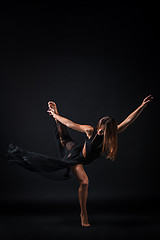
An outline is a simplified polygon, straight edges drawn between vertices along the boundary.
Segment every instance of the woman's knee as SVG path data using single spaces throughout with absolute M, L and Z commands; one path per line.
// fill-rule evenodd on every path
M 88 187 L 89 185 L 89 179 L 87 178 L 85 178 L 80 181 L 80 185 L 83 187 Z
M 87 186 L 89 185 L 89 181 L 88 177 L 83 168 L 82 164 L 77 164 L 79 165 L 71 166 L 70 167 L 70 168 L 74 173 L 78 179 L 78 180 L 80 184 L 80 186 Z

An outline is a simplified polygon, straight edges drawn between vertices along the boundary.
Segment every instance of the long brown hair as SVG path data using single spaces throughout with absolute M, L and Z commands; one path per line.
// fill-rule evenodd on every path
M 96 127 L 96 131 L 97 130 L 103 125 L 104 125 L 104 129 L 103 136 L 102 149 L 101 154 L 106 156 L 106 158 L 111 160 L 114 161 L 117 153 L 118 146 L 118 142 L 117 125 L 117 121 L 113 118 L 108 116 L 104 116 L 106 117 L 101 118 L 98 123 Z

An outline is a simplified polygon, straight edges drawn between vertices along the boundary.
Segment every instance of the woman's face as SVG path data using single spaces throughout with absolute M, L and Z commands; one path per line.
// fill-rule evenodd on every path
M 104 125 L 102 124 L 97 131 L 97 134 L 100 135 L 104 135 Z

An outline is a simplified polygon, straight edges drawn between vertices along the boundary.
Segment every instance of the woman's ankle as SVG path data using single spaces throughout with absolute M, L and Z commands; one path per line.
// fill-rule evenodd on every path
M 88 216 L 87 211 L 84 211 L 80 213 L 81 217 L 87 217 Z

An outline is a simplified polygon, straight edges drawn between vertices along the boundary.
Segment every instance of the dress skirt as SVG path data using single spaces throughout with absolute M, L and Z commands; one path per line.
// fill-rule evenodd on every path
M 31 152 L 14 145 L 14 144 L 10 143 L 8 147 L 7 154 L 7 159 L 9 164 L 11 164 L 15 163 L 28 170 L 40 174 L 41 176 L 55 180 L 66 180 L 71 178 L 69 165 L 70 166 L 72 166 L 78 164 L 82 164 L 84 165 L 88 163 L 87 161 L 88 160 L 83 157 L 82 152 L 83 144 L 79 144 L 73 141 L 73 139 L 69 136 L 68 140 L 73 142 L 73 147 L 69 150 L 61 144 L 58 130 L 56 124 L 55 125 L 55 134 L 56 144 L 58 148 L 59 156 L 60 158 L 58 159 L 38 153 L 34 152 Z

